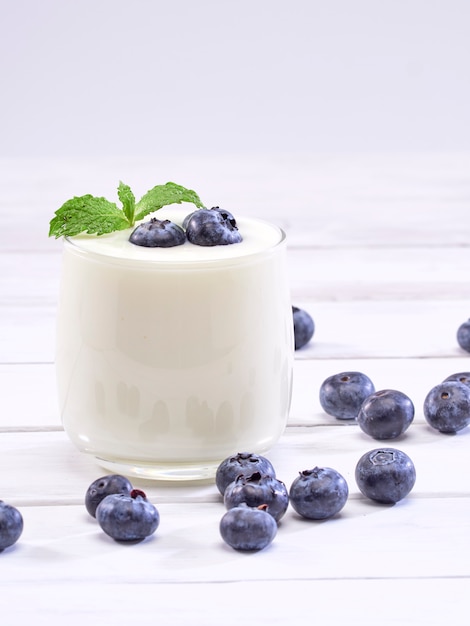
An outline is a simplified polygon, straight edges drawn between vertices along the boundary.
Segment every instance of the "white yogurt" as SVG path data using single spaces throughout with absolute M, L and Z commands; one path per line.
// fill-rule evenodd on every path
M 244 241 L 226 246 L 202 247 L 188 243 L 172 248 L 144 248 L 128 242 L 131 229 L 102 236 L 77 236 L 64 244 L 56 361 L 60 407 L 64 428 L 77 447 L 96 456 L 109 469 L 149 478 L 182 480 L 209 477 L 223 458 L 238 451 L 265 452 L 276 442 L 284 430 L 290 405 L 293 355 L 293 325 L 285 255 L 285 237 L 281 230 L 267 223 L 246 218 L 236 218 Z M 181 223 L 188 209 L 161 209 L 156 216 Z

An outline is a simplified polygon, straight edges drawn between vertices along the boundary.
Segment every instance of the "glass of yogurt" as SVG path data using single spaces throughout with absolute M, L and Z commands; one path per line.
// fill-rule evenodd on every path
M 286 265 L 286 237 L 282 230 L 266 222 L 237 216 L 237 224 L 243 240 L 237 244 L 206 247 L 187 242 L 173 248 L 146 248 L 129 243 L 129 230 L 99 236 L 81 235 L 65 239 L 59 304 L 56 366 L 61 417 L 66 433 L 80 450 L 95 456 L 100 465 L 111 471 L 149 479 L 183 481 L 213 478 L 218 464 L 227 456 L 243 451 L 266 453 L 284 432 L 290 406 L 294 347 L 292 312 Z M 188 210 L 166 207 L 157 216 L 181 224 Z

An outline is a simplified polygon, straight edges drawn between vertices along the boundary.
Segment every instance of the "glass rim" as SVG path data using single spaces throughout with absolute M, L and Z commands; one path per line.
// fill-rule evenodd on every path
M 174 269 L 179 270 L 183 269 L 188 270 L 195 269 L 225 267 L 246 264 L 275 253 L 286 246 L 287 236 L 283 228 L 261 219 L 249 218 L 249 220 L 268 225 L 279 232 L 279 239 L 273 243 L 261 249 L 252 252 L 225 256 L 219 256 L 215 258 L 189 259 L 175 259 L 165 260 L 161 258 L 153 259 L 121 256 L 93 250 L 80 246 L 80 242 L 69 236 L 64 237 L 64 247 L 70 249 L 73 253 L 98 263 L 131 267 L 149 268 L 156 268 L 169 270 Z M 228 247 L 224 245 L 206 247 L 214 250 Z M 228 244 L 231 249 L 239 244 Z

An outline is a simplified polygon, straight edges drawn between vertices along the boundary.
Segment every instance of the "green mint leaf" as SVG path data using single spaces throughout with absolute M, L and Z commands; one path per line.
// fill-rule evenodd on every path
M 192 203 L 199 208 L 204 207 L 198 195 L 193 191 L 171 182 L 168 182 L 164 185 L 157 185 L 146 193 L 139 201 L 136 206 L 135 221 L 141 220 L 150 213 L 158 210 L 167 205 L 172 204 L 186 202 Z
M 55 216 L 50 223 L 49 235 L 58 238 L 62 236 L 72 236 L 83 233 L 100 235 L 114 231 L 129 228 L 129 223 L 123 211 L 114 204 L 102 197 L 95 197 L 91 195 L 78 196 L 67 201 L 56 211 Z
M 118 188 L 118 196 L 122 204 L 122 210 L 115 204 L 102 197 L 87 195 L 72 198 L 66 202 L 56 211 L 55 216 L 50 222 L 49 236 L 54 236 L 58 238 L 62 236 L 72 236 L 83 233 L 100 235 L 133 227 L 136 221 L 141 219 L 150 213 L 170 204 L 185 202 L 190 202 L 200 209 L 203 205 L 197 194 L 193 191 L 171 182 L 157 186 L 146 193 L 136 205 L 133 193 L 128 185 L 120 182 Z
M 130 226 L 133 226 L 135 221 L 134 219 L 135 209 L 135 199 L 134 195 L 129 186 L 121 182 L 120 181 L 118 189 L 118 196 L 123 206 L 123 211 L 128 221 Z

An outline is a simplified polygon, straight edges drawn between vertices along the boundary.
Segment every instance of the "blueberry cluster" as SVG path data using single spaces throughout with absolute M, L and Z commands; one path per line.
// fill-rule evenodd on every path
M 339 419 L 356 421 L 364 433 L 377 440 L 397 439 L 405 433 L 414 420 L 415 408 L 411 399 L 403 392 L 393 389 L 376 390 L 373 381 L 362 372 L 346 371 L 329 376 L 320 386 L 320 403 L 325 412 Z M 266 460 L 257 460 L 257 455 L 245 453 L 225 460 L 218 469 L 218 489 L 224 496 L 224 503 L 229 510 L 243 508 L 238 513 L 236 526 L 232 515 L 225 514 L 219 529 L 225 541 L 235 549 L 246 549 L 244 536 L 250 532 L 251 511 L 256 507 L 269 514 L 273 480 L 275 476 L 273 468 L 256 471 L 256 463 L 261 462 L 265 465 Z M 365 452 L 356 465 L 355 478 L 361 493 L 370 499 L 386 504 L 394 504 L 407 496 L 416 482 L 416 472 L 413 462 L 403 451 L 393 448 L 378 448 Z M 341 510 L 348 498 L 348 487 L 343 477 L 334 468 L 316 468 L 300 472 L 288 492 L 288 501 L 297 513 L 309 519 L 325 519 L 333 516 Z M 442 433 L 455 433 L 470 425 L 470 372 L 456 372 L 430 389 L 423 403 L 423 414 L 429 426 Z M 292 307 L 297 350 L 310 340 L 314 329 L 310 316 L 296 307 Z M 459 327 L 457 337 L 460 347 L 470 352 L 470 319 Z M 260 499 L 250 500 L 253 486 L 264 488 L 265 500 L 260 506 Z M 275 536 L 266 532 L 262 540 L 249 549 L 260 549 L 269 545 Z M 285 512 L 275 508 L 271 515 L 277 523 Z M 301 341 L 311 332 L 305 343 Z
M 226 511 L 219 523 L 220 536 L 229 546 L 240 551 L 259 551 L 270 545 L 276 536 L 279 524 L 290 505 L 304 519 L 325 520 L 334 517 L 344 508 L 349 495 L 348 483 L 339 472 L 330 467 L 317 467 L 301 471 L 289 488 L 278 478 L 271 462 L 259 454 L 244 452 L 226 458 L 218 467 L 215 480 L 218 491 L 222 495 Z M 361 372 L 348 371 L 329 376 L 320 387 L 320 402 L 325 412 L 339 419 L 356 420 L 363 432 L 376 439 L 395 439 L 407 430 L 414 418 L 414 407 L 410 398 L 400 391 L 388 389 L 376 391 L 372 380 Z M 159 512 L 142 491 L 134 488 L 126 477 L 115 474 L 100 477 L 89 486 L 85 495 L 85 505 L 89 515 L 96 519 L 104 532 L 118 542 L 139 542 L 152 535 L 159 526 L 160 518 Z M 395 448 L 384 447 L 366 451 L 357 462 L 354 475 L 359 490 L 367 498 L 382 504 L 395 504 L 407 496 L 416 484 L 416 469 L 408 454 Z M 431 427 L 442 433 L 455 433 L 470 425 L 470 372 L 456 372 L 433 387 L 425 397 L 423 408 L 425 419 Z M 23 532 L 23 517 L 16 508 L 0 500 L 0 552 L 14 545 Z M 459 328 L 458 337 L 459 345 L 470 353 L 470 320 Z M 309 318 L 301 316 L 302 324 Z
M 287 509 L 288 503 L 288 494 L 284 483 L 276 479 L 274 467 L 266 457 L 257 454 L 242 452 L 226 458 L 218 466 L 215 479 L 218 490 L 222 494 L 227 511 L 220 521 L 219 528 L 221 536 L 226 543 L 236 550 L 247 551 L 261 550 L 268 546 L 273 540 L 277 533 L 277 522 L 283 515 Z M 276 515 L 277 519 L 271 514 L 271 510 Z
M 390 389 L 376 390 L 370 378 L 362 372 L 347 371 L 335 374 L 324 380 L 320 387 L 319 396 L 320 404 L 325 412 L 339 419 L 348 419 L 355 420 L 363 432 L 377 440 L 386 440 L 395 439 L 404 434 L 414 420 L 415 408 L 411 399 L 401 391 Z M 426 396 L 423 405 L 424 416 L 430 426 L 443 433 L 455 433 L 470 425 L 470 372 L 459 372 L 450 375 L 442 382 L 433 387 Z
M 114 474 L 101 477 L 94 481 L 88 488 L 85 495 L 85 506 L 90 516 L 95 517 L 103 531 L 110 537 L 119 542 L 140 542 L 154 533 L 158 527 L 160 520 L 159 512 L 152 503 L 148 501 L 145 493 L 138 489 L 134 489 L 128 479 L 120 475 Z
M 159 220 L 154 217 L 136 227 L 129 237 L 129 241 L 136 245 L 147 247 L 172 247 L 184 244 L 187 240 L 196 245 L 203 246 L 210 246 L 227 245 L 242 242 L 242 237 L 237 226 L 236 220 L 230 212 L 223 210 L 218 207 L 198 209 L 190 214 L 184 219 L 182 227 L 168 220 Z
M 220 520 L 219 528 L 222 539 L 235 550 L 246 551 L 262 550 L 271 544 L 276 535 L 279 523 L 290 505 L 300 517 L 311 520 L 327 520 L 337 515 L 346 504 L 349 494 L 349 488 L 345 479 L 337 470 L 327 467 L 317 467 L 299 472 L 289 489 L 276 476 L 272 465 L 264 456 L 248 453 L 240 453 L 224 459 L 217 469 L 216 482 L 227 510 Z M 395 504 L 407 496 L 415 484 L 416 472 L 413 462 L 403 451 L 392 448 L 373 449 L 364 454 L 357 463 L 355 471 L 356 482 L 362 494 L 370 499 L 383 504 Z
M 276 477 L 273 465 L 266 457 L 251 453 L 239 453 L 221 461 L 216 474 L 216 484 L 223 498 L 226 511 L 219 523 L 220 536 L 229 546 L 240 551 L 259 551 L 269 546 L 276 536 L 279 523 L 287 511 L 289 503 L 300 517 L 313 520 L 326 520 L 338 514 L 346 503 L 349 493 L 347 482 L 341 474 L 332 468 L 320 467 L 302 471 L 293 481 L 289 490 L 283 482 Z M 125 543 L 140 542 L 153 534 L 159 526 L 160 518 L 158 510 L 148 500 L 144 492 L 134 488 L 128 479 L 121 475 L 113 474 L 100 477 L 90 484 L 85 495 L 85 505 L 89 515 L 97 520 L 102 530 L 115 541 Z M 370 451 L 362 456 L 356 467 L 356 481 L 361 492 L 367 497 L 382 503 L 396 503 L 407 495 L 413 488 L 416 476 L 415 468 L 410 458 L 402 451 L 390 448 L 384 448 Z M 14 544 L 23 532 L 23 518 L 16 508 L 0 501 L 0 552 Z

